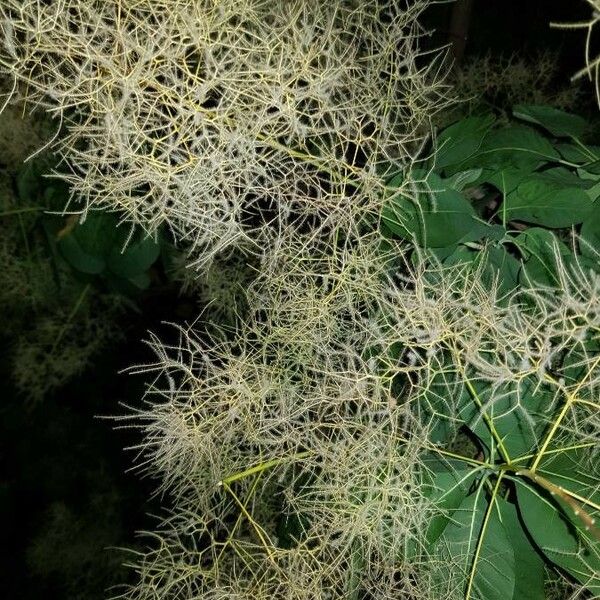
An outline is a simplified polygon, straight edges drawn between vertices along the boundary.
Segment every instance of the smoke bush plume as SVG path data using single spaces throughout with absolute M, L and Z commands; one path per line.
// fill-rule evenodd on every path
M 30 104 L 40 105 L 59 118 L 66 132 L 55 142 L 68 167 L 74 198 L 83 203 L 83 209 L 108 208 L 151 232 L 166 222 L 180 239 L 190 240 L 201 264 L 230 246 L 249 242 L 260 249 L 278 226 L 309 220 L 313 228 L 331 217 L 343 222 L 379 203 L 382 187 L 376 174 L 379 164 L 409 159 L 427 127 L 428 119 L 447 102 L 438 74 L 440 62 L 421 56 L 416 40 L 421 32 L 416 20 L 427 2 L 366 1 L 210 0 L 59 0 L 55 2 L 5 0 L 0 8 L 1 39 L 0 68 L 14 78 L 14 86 Z

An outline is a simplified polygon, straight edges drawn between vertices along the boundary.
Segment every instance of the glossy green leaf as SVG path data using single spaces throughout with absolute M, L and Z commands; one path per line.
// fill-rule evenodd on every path
M 586 121 L 581 116 L 575 115 L 547 105 L 529 105 L 522 104 L 514 106 L 513 110 L 514 116 L 525 121 L 539 125 L 551 133 L 554 137 L 573 137 L 578 138 L 582 136 L 587 126 Z
M 559 160 L 560 156 L 548 139 L 530 127 L 522 125 L 512 125 L 507 127 L 490 131 L 487 135 L 477 153 L 467 160 L 447 170 L 449 176 L 455 172 L 472 168 L 511 169 L 528 170 L 532 171 L 546 162 Z
M 600 146 L 565 143 L 557 144 L 555 146 L 563 158 L 567 161 L 578 164 L 584 164 L 593 162 L 600 159 Z
M 83 249 L 87 254 L 95 256 L 99 258 L 107 258 L 114 245 L 119 245 L 125 238 L 125 233 L 123 229 L 117 229 L 118 222 L 116 217 L 110 213 L 100 212 L 92 212 L 87 215 L 84 221 L 76 226 L 68 235 L 75 237 Z
M 477 219 L 472 228 L 464 237 L 459 240 L 459 244 L 464 244 L 481 240 L 494 241 L 499 242 L 506 238 L 507 232 L 505 228 L 501 225 L 493 223 L 489 223 L 479 219 Z
M 497 284 L 500 295 L 510 292 L 516 288 L 520 266 L 519 261 L 514 257 L 501 245 L 490 245 L 483 250 L 477 250 L 463 246 L 459 246 L 442 261 L 448 265 L 460 264 L 471 265 L 473 271 L 477 270 L 483 284 L 491 288 L 492 284 Z M 502 239 L 506 234 L 505 230 L 499 226 L 488 230 L 487 240 Z
M 430 519 L 425 538 L 427 543 L 431 548 L 435 544 L 451 521 L 453 513 L 460 507 L 469 493 L 471 487 L 480 473 L 467 463 L 454 459 L 447 459 L 433 454 L 424 458 L 423 465 L 425 475 L 422 490 L 425 496 L 434 503 L 438 512 Z
M 469 428 L 489 450 L 496 444 L 486 419 L 492 422 L 495 430 L 501 439 L 511 459 L 524 455 L 533 450 L 547 425 L 548 411 L 553 405 L 555 398 L 552 390 L 542 385 L 534 377 L 527 377 L 517 383 L 513 382 L 492 385 L 486 382 L 470 381 L 474 390 L 464 389 L 464 395 L 460 407 L 460 415 Z
M 467 187 L 473 184 L 481 179 L 483 171 L 481 168 L 477 168 L 459 172 L 444 180 L 444 184 L 453 189 L 458 191 L 462 191 Z
M 496 503 L 504 529 L 512 546 L 515 559 L 515 587 L 512 600 L 544 600 L 546 597 L 544 584 L 545 576 L 545 566 L 544 561 L 537 548 L 533 545 L 523 529 L 524 525 L 520 519 L 515 505 L 500 499 Z
M 446 560 L 450 577 L 459 573 L 467 584 L 472 579 L 469 600 L 504 600 L 514 598 L 516 586 L 516 571 L 517 567 L 514 549 L 506 530 L 499 517 L 496 503 L 505 502 L 497 497 L 494 506 L 490 507 L 481 486 L 478 491 L 465 498 L 453 515 L 452 521 L 445 529 L 438 546 L 441 560 Z M 489 508 L 489 516 L 486 523 L 486 514 Z M 479 552 L 477 548 L 481 537 Z
M 575 187 L 585 189 L 592 187 L 593 183 L 582 178 L 574 171 L 561 166 L 546 169 L 536 173 L 532 177 L 537 180 L 546 182 L 546 183 L 558 186 L 571 187 Z
M 460 395 L 461 389 L 461 383 L 456 374 L 456 369 L 448 361 L 447 370 L 442 368 L 433 375 L 428 383 L 427 387 L 419 398 L 418 409 L 420 413 L 429 425 L 429 441 L 435 444 L 447 444 L 455 437 L 457 430 L 462 424 L 453 411 L 451 399 Z
M 542 228 L 533 227 L 519 234 L 514 240 L 523 255 L 524 260 L 523 267 L 519 276 L 520 283 L 524 285 L 540 285 L 554 287 L 560 285 L 560 273 L 565 259 L 571 256 L 571 252 L 567 246 L 555 236 L 552 232 Z
M 597 333 L 595 337 L 591 337 L 575 344 L 568 349 L 563 361 L 563 365 L 562 374 L 567 385 L 573 385 L 578 383 L 588 373 L 590 361 L 600 356 L 600 333 Z M 594 401 L 594 399 L 585 397 L 586 387 L 579 391 L 580 396 L 587 400 Z
M 582 254 L 597 262 L 600 261 L 600 202 L 596 201 L 594 205 L 593 209 L 583 222 L 580 234 L 581 239 L 580 248 Z
M 410 199 L 398 194 L 394 195 L 386 202 L 382 214 L 383 222 L 394 234 L 404 239 L 413 240 L 420 246 L 435 248 L 449 246 L 457 242 L 469 232 L 475 223 L 475 213 L 473 207 L 460 192 L 446 186 L 438 176 L 431 173 L 423 186 L 423 190 L 416 199 Z
M 582 186 L 568 185 L 561 181 L 537 174 L 533 174 L 518 185 L 517 189 L 507 195 L 505 199 L 501 210 L 508 220 L 519 220 L 552 228 L 565 228 L 583 222 L 592 211 L 593 204 L 591 199 Z
M 572 448 L 545 455 L 540 462 L 537 472 L 553 483 L 580 496 L 600 505 L 600 463 L 596 460 L 591 458 L 587 448 Z M 584 522 L 575 520 L 580 527 Z M 590 515 L 596 512 L 590 509 Z
M 600 594 L 600 544 L 587 536 L 583 535 L 573 522 L 571 509 L 543 488 L 536 487 L 519 479 L 516 486 L 519 512 L 528 532 L 536 544 L 550 561 L 566 571 L 593 594 Z
M 486 169 L 485 182 L 490 184 L 497 188 L 503 195 L 507 194 L 515 190 L 521 182 L 531 175 L 533 169 L 529 168 L 505 167 L 504 168 L 492 169 Z
M 447 166 L 460 163 L 474 154 L 480 147 L 486 134 L 496 119 L 491 115 L 485 116 L 474 116 L 463 119 L 446 128 L 439 136 L 438 141 L 438 149 L 436 154 L 435 165 L 436 169 L 443 169 Z
M 594 175 L 600 175 L 600 160 L 596 160 L 596 161 L 586 164 L 581 167 L 583 169 L 587 172 Z
M 147 271 L 156 260 L 160 253 L 160 245 L 148 236 L 141 239 L 132 241 L 125 249 L 122 253 L 119 247 L 113 246 L 108 257 L 108 268 L 115 274 L 126 279 L 134 278 Z
M 108 275 L 108 270 L 113 275 L 129 281 L 128 287 L 144 289 L 149 285 L 149 279 L 145 273 L 160 255 L 160 245 L 150 238 L 135 234 L 127 243 L 128 233 L 126 226 L 119 226 L 116 216 L 109 213 L 94 212 L 89 214 L 84 222 L 76 225 L 64 233 L 58 241 L 57 246 L 63 257 L 78 271 L 88 274 L 99 274 Z
M 57 248 L 64 259 L 76 270 L 86 274 L 96 275 L 102 273 L 106 267 L 106 262 L 102 256 L 96 256 L 87 252 L 80 243 L 76 236 L 69 234 L 58 241 Z

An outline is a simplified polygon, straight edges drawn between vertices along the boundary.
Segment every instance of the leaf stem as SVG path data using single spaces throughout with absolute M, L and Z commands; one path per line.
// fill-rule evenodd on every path
M 463 371 L 463 378 L 468 390 L 479 409 L 480 409 L 482 417 L 486 423 L 492 435 L 498 446 L 498 449 L 504 461 L 508 464 L 512 462 L 502 439 L 496 429 L 492 419 L 483 408 L 483 404 L 472 383 Z
M 247 510 L 245 506 L 233 491 L 227 483 L 223 482 L 223 487 L 232 497 L 248 521 L 255 531 L 267 553 L 270 560 L 274 562 L 272 550 L 272 544 L 268 539 L 268 535 L 259 524 L 255 521 Z
M 494 486 L 485 514 L 477 544 L 469 577 L 465 598 L 465 600 L 470 600 L 478 561 L 489 520 L 493 510 L 495 499 L 498 493 L 503 476 L 503 472 L 500 472 Z

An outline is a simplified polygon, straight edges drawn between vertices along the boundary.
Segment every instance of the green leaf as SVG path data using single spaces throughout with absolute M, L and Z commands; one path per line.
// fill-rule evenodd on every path
M 102 212 L 92 212 L 87 215 L 85 221 L 74 228 L 69 235 L 73 235 L 87 254 L 95 256 L 99 258 L 106 258 L 115 244 L 119 244 L 126 237 L 123 229 L 117 229 L 118 223 L 117 219 L 113 214 Z
M 544 455 L 538 467 L 537 472 L 553 483 L 566 489 L 597 504 L 600 504 L 600 490 L 598 486 L 600 482 L 600 464 L 590 457 L 589 449 L 584 448 L 575 448 Z M 573 521 L 582 524 L 579 520 Z
M 473 271 L 478 270 L 483 284 L 489 286 L 497 281 L 499 291 L 501 295 L 510 292 L 516 288 L 520 266 L 519 261 L 514 257 L 501 245 L 490 245 L 482 250 L 478 251 L 462 246 L 458 247 L 444 260 L 444 264 L 471 264 Z M 487 232 L 490 240 L 501 239 L 506 235 L 506 231 L 498 225 Z
M 578 187 L 584 189 L 589 189 L 593 184 L 583 179 L 575 172 L 564 167 L 554 167 L 536 173 L 532 176 L 538 180 L 547 182 L 548 184 L 561 185 L 565 187 Z
M 435 163 L 436 169 L 443 169 L 450 165 L 460 163 L 474 154 L 480 147 L 486 134 L 496 119 L 493 115 L 487 115 L 485 116 L 474 116 L 463 119 L 446 128 L 440 135 L 438 139 L 438 149 L 436 154 Z
M 582 535 L 572 521 L 569 508 L 543 488 L 536 488 L 517 478 L 517 495 L 519 512 L 531 537 L 548 559 L 567 572 L 593 594 L 600 594 L 600 544 Z
M 140 233 L 134 235 L 123 250 L 128 238 L 127 228 L 119 224 L 115 215 L 102 212 L 94 212 L 89 214 L 84 222 L 75 226 L 60 238 L 57 245 L 62 255 L 73 268 L 87 274 L 104 274 L 108 276 L 107 269 L 113 275 L 130 282 L 124 286 L 130 291 L 134 289 L 145 289 L 151 283 L 146 272 L 160 255 L 160 245 L 150 238 Z
M 531 175 L 533 169 L 529 168 L 524 169 L 516 167 L 506 167 L 491 170 L 493 169 L 486 169 L 485 182 L 490 184 L 497 188 L 504 195 L 509 193 L 516 189 L 521 182 Z
M 600 202 L 596 201 L 594 205 L 593 209 L 588 216 L 583 222 L 580 234 L 581 241 L 580 248 L 582 254 L 597 262 L 599 261 L 600 257 Z
M 467 160 L 447 170 L 449 175 L 455 172 L 472 168 L 509 169 L 528 170 L 532 171 L 547 161 L 555 161 L 561 158 L 548 139 L 531 128 L 523 125 L 513 125 L 501 129 L 489 131 L 477 153 Z
M 501 209 L 509 220 L 515 219 L 552 228 L 565 228 L 583 222 L 592 211 L 593 204 L 591 199 L 583 187 L 572 184 L 567 184 L 565 180 L 540 174 L 532 174 L 518 185 L 517 189 L 507 195 Z
M 585 164 L 594 162 L 600 158 L 600 146 L 577 144 L 572 144 L 563 143 L 554 145 L 564 159 L 567 161 L 578 164 Z
M 128 245 L 122 253 L 118 247 L 113 246 L 108 257 L 108 268 L 115 274 L 126 279 L 130 279 L 135 278 L 146 272 L 159 256 L 160 252 L 160 245 L 149 237 L 142 237 L 141 239 L 135 240 Z
M 87 252 L 74 234 L 68 234 L 58 241 L 57 246 L 61 255 L 74 269 L 83 273 L 94 275 L 102 273 L 106 266 L 105 260 L 100 256 L 96 256 Z
M 117 235 L 116 229 L 117 221 L 112 215 L 99 212 L 89 213 L 84 222 L 76 225 L 60 237 L 57 246 L 62 255 L 72 267 L 81 272 L 88 274 L 100 274 L 105 270 L 107 256 Z
M 449 571 L 448 578 L 457 573 L 467 582 L 472 578 L 472 585 L 469 600 L 503 600 L 515 598 L 516 574 L 517 567 L 513 546 L 498 515 L 497 505 L 505 501 L 499 498 L 493 500 L 494 506 L 489 507 L 482 485 L 476 492 L 465 498 L 453 515 L 453 520 L 445 529 L 439 545 L 441 560 L 445 560 Z M 484 523 L 489 510 L 489 514 L 485 528 Z M 478 541 L 481 545 L 478 551 Z
M 541 228 L 533 227 L 519 234 L 514 240 L 524 257 L 524 262 L 519 278 L 521 285 L 527 285 L 534 284 L 553 287 L 560 285 L 560 273 L 562 269 L 561 265 L 567 257 L 571 257 L 571 252 L 567 246 L 557 238 L 553 232 Z
M 477 169 L 470 169 L 456 173 L 447 179 L 443 180 L 445 185 L 458 191 L 462 191 L 467 187 L 479 180 L 484 170 L 478 167 Z
M 474 224 L 473 228 L 458 242 L 461 244 L 466 244 L 470 242 L 478 241 L 484 239 L 490 241 L 495 241 L 499 242 L 506 238 L 507 232 L 505 228 L 501 225 L 487 222 L 477 219 Z
M 587 126 L 586 120 L 579 116 L 545 105 L 530 105 L 520 104 L 513 107 L 513 115 L 522 120 L 539 125 L 551 133 L 554 137 L 571 137 L 578 138 L 582 136 Z
M 465 500 L 473 483 L 480 473 L 471 466 L 459 460 L 442 458 L 432 454 L 425 457 L 423 464 L 425 476 L 422 487 L 422 491 L 427 498 L 435 504 L 437 512 L 430 520 L 425 537 L 426 542 L 431 549 L 451 522 L 453 514 Z
M 472 206 L 461 193 L 445 185 L 439 176 L 430 173 L 417 199 L 410 199 L 398 194 L 391 197 L 384 206 L 382 214 L 383 223 L 396 235 L 404 239 L 415 241 L 419 246 L 436 248 L 449 246 L 457 242 L 471 230 L 475 223 L 475 213 Z
M 595 337 L 588 338 L 572 345 L 568 350 L 563 361 L 563 366 L 562 373 L 567 385 L 570 386 L 578 383 L 588 373 L 589 367 L 593 360 L 600 355 L 600 336 L 598 333 Z M 591 398 L 586 398 L 586 386 L 579 393 L 582 399 L 595 400 Z
M 532 544 L 524 530 L 515 505 L 499 499 L 497 505 L 502 523 L 512 546 L 515 559 L 515 587 L 512 600 L 544 600 L 546 597 L 544 585 L 545 573 L 545 567 L 543 559 L 538 550 Z
M 583 169 L 587 172 L 594 175 L 600 175 L 600 159 L 595 161 L 581 166 L 581 169 Z
M 517 382 L 510 382 L 493 385 L 483 381 L 470 381 L 476 396 L 465 387 L 463 400 L 460 406 L 460 415 L 469 428 L 488 449 L 488 455 L 492 444 L 492 435 L 487 422 L 483 417 L 484 413 L 492 423 L 497 435 L 501 438 L 511 460 L 528 453 L 535 448 L 540 436 L 547 426 L 547 412 L 553 405 L 554 395 L 551 389 L 542 385 L 533 377 L 526 377 Z

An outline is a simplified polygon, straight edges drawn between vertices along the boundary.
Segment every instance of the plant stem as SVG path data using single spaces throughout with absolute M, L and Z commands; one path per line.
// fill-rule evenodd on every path
M 301 452 L 287 457 L 277 458 L 261 463 L 243 471 L 232 475 L 223 479 L 220 483 L 220 485 L 227 486 L 234 482 L 252 475 L 256 474 L 290 460 L 300 460 L 310 455 L 312 453 L 307 451 L 305 452 Z
M 568 411 L 574 403 L 578 401 L 576 395 L 579 391 L 585 382 L 590 376 L 593 370 L 597 367 L 600 362 L 600 355 L 593 363 L 583 379 L 577 385 L 573 392 L 569 392 L 550 375 L 546 375 L 545 378 L 552 383 L 563 388 L 566 399 L 565 403 L 558 416 L 554 422 L 534 460 L 530 471 L 534 473 L 546 451 L 548 446 L 556 433 Z

